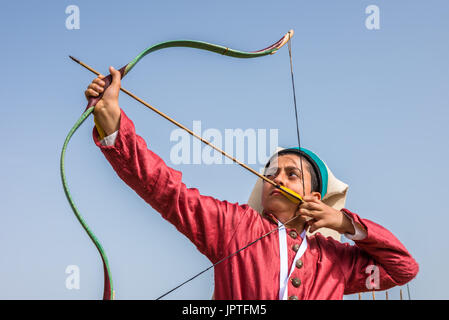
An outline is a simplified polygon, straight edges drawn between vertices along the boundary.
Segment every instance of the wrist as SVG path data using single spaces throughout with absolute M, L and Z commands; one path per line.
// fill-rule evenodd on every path
M 345 214 L 341 211 L 339 211 L 342 217 L 342 222 L 341 227 L 339 233 L 344 234 L 354 235 L 356 230 L 355 229 L 353 224 L 350 218 Z
M 109 109 L 103 108 L 97 113 L 95 115 L 99 124 L 104 131 L 104 132 L 107 136 L 111 134 L 119 129 L 120 123 L 121 112 L 119 106 L 112 108 Z

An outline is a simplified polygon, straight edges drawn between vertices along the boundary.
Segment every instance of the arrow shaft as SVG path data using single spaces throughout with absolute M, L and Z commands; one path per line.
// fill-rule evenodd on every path
M 286 193 L 301 203 L 302 199 L 299 195 L 287 188 L 283 187 L 282 188 L 277 184 L 239 160 L 214 145 L 209 141 L 203 138 L 194 132 L 190 129 L 169 116 L 142 99 L 137 96 L 128 90 L 120 86 L 120 90 L 132 98 L 139 102 L 159 115 L 190 134 L 212 148 L 239 165 L 268 183 L 278 188 L 281 192 Z M 98 76 L 104 76 L 93 68 L 85 63 L 72 57 L 70 58 L 85 68 Z

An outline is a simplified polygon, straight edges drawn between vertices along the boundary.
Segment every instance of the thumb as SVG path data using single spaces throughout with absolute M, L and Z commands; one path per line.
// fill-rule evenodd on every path
M 110 73 L 112 77 L 111 87 L 112 86 L 115 88 L 120 88 L 121 84 L 121 75 L 120 71 L 116 70 L 114 67 L 110 66 L 109 69 Z

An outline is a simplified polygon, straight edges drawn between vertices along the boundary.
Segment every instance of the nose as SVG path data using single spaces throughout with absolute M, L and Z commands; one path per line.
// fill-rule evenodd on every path
M 273 180 L 276 184 L 280 185 L 285 186 L 284 179 L 284 174 L 281 169 L 281 173 L 280 171 Z

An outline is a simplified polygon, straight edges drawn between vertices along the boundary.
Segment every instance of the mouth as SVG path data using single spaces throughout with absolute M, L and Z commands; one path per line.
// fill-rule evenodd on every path
M 282 195 L 282 193 L 278 190 L 277 189 L 273 190 L 270 194 L 270 196 Z

